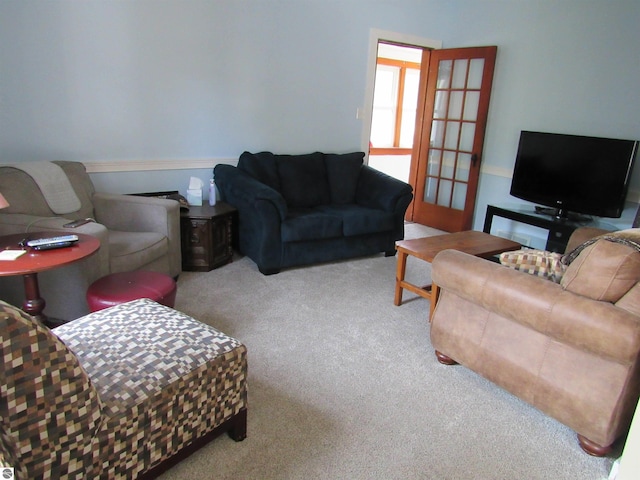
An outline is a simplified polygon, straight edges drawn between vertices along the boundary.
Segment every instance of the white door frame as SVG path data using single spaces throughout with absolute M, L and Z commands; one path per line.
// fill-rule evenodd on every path
M 364 103 L 364 107 L 358 111 L 358 118 L 363 121 L 363 125 L 361 141 L 361 150 L 366 153 L 365 158 L 365 163 L 368 163 L 369 142 L 371 133 L 371 126 L 373 107 L 373 99 L 377 58 L 377 49 L 379 41 L 386 41 L 391 43 L 422 47 L 432 49 L 438 49 L 442 48 L 442 41 L 438 40 L 428 39 L 409 34 L 405 34 L 372 28 L 369 37 L 369 49 L 366 85 Z

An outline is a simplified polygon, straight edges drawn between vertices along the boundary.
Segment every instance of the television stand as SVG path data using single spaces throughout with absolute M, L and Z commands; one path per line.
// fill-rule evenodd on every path
M 539 214 L 546 215 L 553 217 L 558 220 L 565 219 L 578 222 L 587 222 L 592 221 L 592 217 L 583 215 L 559 208 L 538 206 L 535 206 L 535 213 Z
M 577 228 L 584 227 L 589 227 L 600 228 L 604 230 L 613 231 L 617 230 L 616 226 L 591 218 L 576 220 L 572 218 L 559 218 L 543 213 L 538 212 L 534 206 L 526 205 L 517 205 L 506 207 L 500 207 L 492 205 L 488 205 L 487 207 L 483 231 L 490 234 L 493 218 L 495 216 L 504 218 L 545 229 L 549 232 L 548 233 L 545 249 L 554 252 L 564 253 L 569 239 L 571 235 Z

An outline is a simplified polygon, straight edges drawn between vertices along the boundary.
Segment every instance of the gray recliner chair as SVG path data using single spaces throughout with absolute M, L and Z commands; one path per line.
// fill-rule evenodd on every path
M 51 231 L 53 235 L 76 233 L 88 234 L 98 238 L 102 245 L 97 253 L 83 260 L 67 266 L 38 274 L 41 295 L 46 301 L 45 314 L 50 317 L 66 320 L 87 314 L 89 310 L 85 298 L 86 289 L 94 280 L 111 273 L 139 270 L 158 271 L 176 278 L 181 271 L 180 234 L 180 220 L 179 205 L 177 201 L 135 196 L 95 192 L 94 186 L 83 164 L 79 162 L 57 161 L 53 163 L 61 167 L 69 181 L 60 182 L 61 189 L 68 188 L 70 184 L 80 205 L 76 211 L 62 214 L 55 213 L 33 176 L 14 166 L 0 166 L 0 190 L 10 206 L 0 211 L 0 235 L 46 231 Z M 23 281 L 22 277 L 0 277 L 0 298 L 14 304 L 21 305 L 24 298 Z M 96 220 L 73 229 L 66 229 L 62 226 L 71 220 L 89 218 Z M 53 186 L 49 185 L 49 193 L 61 193 L 53 181 Z M 32 163 L 31 168 L 38 166 Z

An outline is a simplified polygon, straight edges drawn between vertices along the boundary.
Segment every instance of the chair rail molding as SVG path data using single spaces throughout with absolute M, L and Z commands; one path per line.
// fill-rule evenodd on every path
M 140 159 L 118 160 L 92 161 L 82 161 L 88 173 L 111 173 L 122 172 L 145 171 L 180 170 L 197 169 L 212 169 L 215 165 L 220 163 L 236 165 L 238 160 L 237 158 L 189 158 L 185 159 L 177 158 L 171 159 Z

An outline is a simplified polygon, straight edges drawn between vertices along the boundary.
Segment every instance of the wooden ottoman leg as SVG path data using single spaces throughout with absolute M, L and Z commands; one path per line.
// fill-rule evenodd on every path
M 232 425 L 228 432 L 229 437 L 236 441 L 241 441 L 245 439 L 247 435 L 247 409 L 243 408 L 233 419 Z

